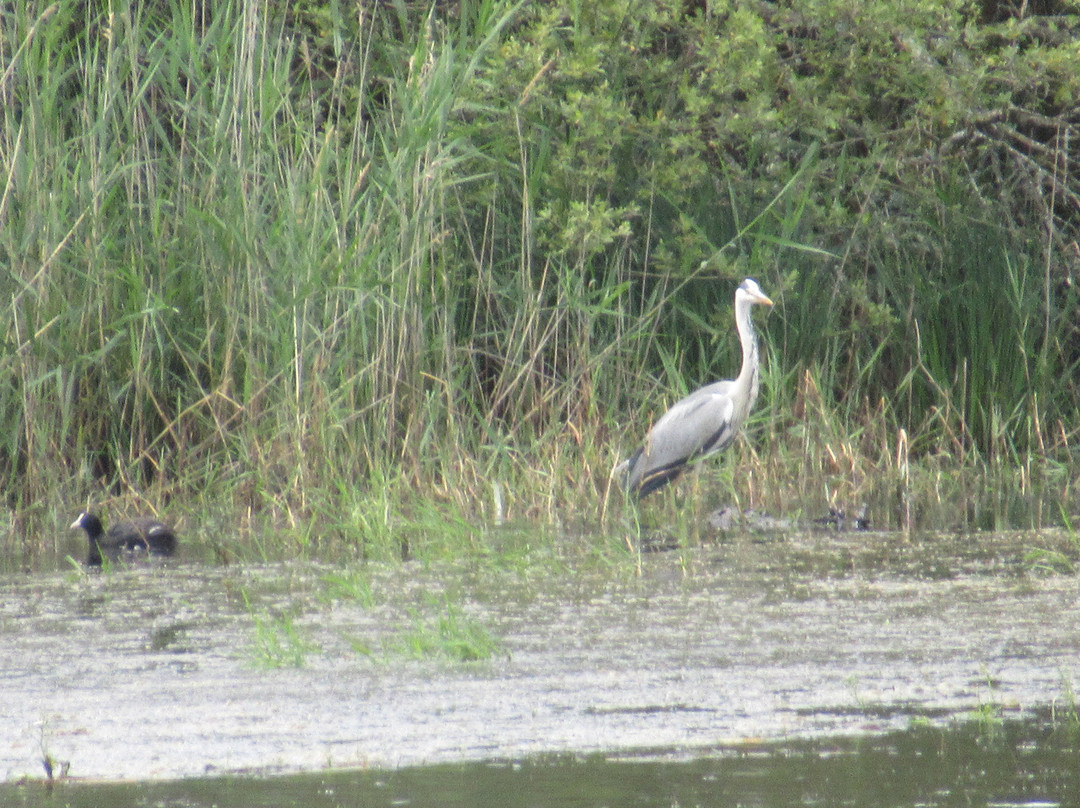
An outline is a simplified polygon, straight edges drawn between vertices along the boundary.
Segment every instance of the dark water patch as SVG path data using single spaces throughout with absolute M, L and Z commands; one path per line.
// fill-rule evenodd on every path
M 529 808 L 583 806 L 749 806 L 785 808 L 795 805 L 862 806 L 1071 806 L 1080 802 L 1080 770 L 1076 735 L 1051 722 L 1005 722 L 989 728 L 975 721 L 943 729 L 920 727 L 879 736 L 765 744 L 751 741 L 709 749 L 707 755 L 687 759 L 677 750 L 658 749 L 634 756 L 546 754 L 522 759 L 448 764 L 390 770 L 353 770 L 278 777 L 230 776 L 152 783 L 101 784 L 70 781 L 0 785 L 0 802 L 12 808 L 65 805 L 71 808 L 113 808 L 135 806 L 325 808 L 395 806 L 455 808 Z

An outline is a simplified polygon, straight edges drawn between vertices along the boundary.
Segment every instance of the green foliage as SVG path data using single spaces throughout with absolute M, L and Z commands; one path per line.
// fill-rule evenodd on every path
M 592 512 L 614 460 L 675 393 L 732 372 L 736 358 L 729 306 L 734 280 L 754 274 L 781 305 L 762 325 L 770 363 L 778 366 L 768 424 L 782 435 L 799 427 L 804 379 L 812 378 L 851 436 L 906 429 L 914 455 L 954 454 L 962 461 L 1069 453 L 1080 413 L 1077 234 L 1080 61 L 1076 4 L 1051 2 L 1036 15 L 991 3 L 816 0 L 791 6 L 733 1 L 722 8 L 670 2 L 378 4 L 347 12 L 340 4 L 298 3 L 286 8 L 166 2 L 130 7 L 17 1 L 0 18 L 0 256 L 4 341 L 0 387 L 0 464 L 15 551 L 31 558 L 55 515 L 108 496 L 182 503 L 191 512 L 241 512 L 260 553 L 261 532 L 289 538 L 269 554 L 333 553 L 346 557 L 402 557 L 435 545 L 401 525 L 431 512 L 559 521 L 567 509 Z
M 503 646 L 480 622 L 465 615 L 460 606 L 447 599 L 440 600 L 429 597 L 426 610 L 412 612 L 412 628 L 401 637 L 400 648 L 416 658 L 440 657 L 459 662 L 469 662 L 484 661 L 496 655 L 505 653 Z
M 308 653 L 318 649 L 305 639 L 301 630 L 294 622 L 294 616 L 285 610 L 275 614 L 265 611 L 257 611 L 252 604 L 246 591 L 242 591 L 244 602 L 254 623 L 255 635 L 250 648 L 251 658 L 256 665 L 269 668 L 284 667 L 304 667 Z
M 327 573 L 322 577 L 323 589 L 318 598 L 325 603 L 331 603 L 338 600 L 344 600 L 365 608 L 369 608 L 375 604 L 375 598 L 369 577 L 361 571 L 354 568 L 350 568 L 340 572 Z

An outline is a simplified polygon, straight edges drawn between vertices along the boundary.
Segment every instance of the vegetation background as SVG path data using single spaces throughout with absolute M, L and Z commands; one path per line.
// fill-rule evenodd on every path
M 1076 451 L 1080 410 L 1080 153 L 1080 4 L 1072 0 L 801 0 L 797 2 L 604 0 L 377 2 L 10 0 L 0 10 L 0 295 L 4 315 L 0 410 L 4 566 L 26 566 L 64 546 L 67 521 L 88 503 L 112 515 L 159 510 L 181 524 L 195 544 L 220 554 L 390 556 L 464 552 L 492 540 L 479 526 L 525 520 L 537 526 L 604 528 L 619 510 L 609 471 L 662 409 L 697 384 L 734 373 L 738 359 L 730 302 L 738 279 L 754 275 L 779 305 L 758 320 L 766 361 L 762 400 L 745 440 L 710 470 L 702 507 L 728 501 L 786 512 L 871 501 L 877 525 L 910 527 L 942 516 L 965 527 L 1066 520 L 1076 513 Z M 659 512 L 684 512 L 686 487 L 649 502 Z

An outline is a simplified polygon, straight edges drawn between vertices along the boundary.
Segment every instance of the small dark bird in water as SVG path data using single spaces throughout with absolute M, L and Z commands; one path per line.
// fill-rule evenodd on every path
M 89 541 L 87 564 L 91 566 L 101 566 L 105 558 L 115 562 L 122 557 L 134 558 L 139 555 L 171 556 L 176 552 L 177 536 L 167 525 L 152 517 L 142 517 L 115 524 L 106 533 L 99 518 L 84 510 L 71 525 L 72 529 L 83 529 L 87 534 Z
M 868 506 L 864 503 L 855 514 L 851 521 L 847 521 L 845 511 L 830 506 L 828 515 L 812 520 L 816 526 L 829 527 L 839 531 L 849 530 L 864 531 L 870 530 L 871 526 L 868 510 Z

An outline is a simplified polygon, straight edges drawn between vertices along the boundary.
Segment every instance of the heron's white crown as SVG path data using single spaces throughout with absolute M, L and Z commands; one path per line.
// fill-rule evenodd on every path
M 769 297 L 764 294 L 755 280 L 751 278 L 746 278 L 738 288 L 736 292 L 736 297 L 746 298 L 749 302 L 771 306 L 773 302 Z

